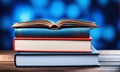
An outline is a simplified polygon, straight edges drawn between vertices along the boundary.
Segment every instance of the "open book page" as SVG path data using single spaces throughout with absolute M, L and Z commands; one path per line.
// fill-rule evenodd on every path
M 57 22 L 57 26 L 59 26 L 59 28 L 62 27 L 92 27 L 90 28 L 99 27 L 93 22 L 88 22 L 77 20 L 61 20 Z
M 19 22 L 13 25 L 12 27 L 15 28 L 42 28 L 46 27 L 52 29 L 58 29 L 66 27 L 66 28 L 75 27 L 89 27 L 93 28 L 98 27 L 94 22 L 88 22 L 77 20 L 61 20 L 59 21 L 55 24 L 52 23 L 54 22 L 47 20 L 32 20 L 34 21 L 23 22 Z
M 16 23 L 11 27 L 16 28 L 27 28 L 32 27 L 30 28 L 34 27 L 32 28 L 36 27 L 34 28 L 44 27 L 48 27 L 48 28 L 52 26 L 53 24 L 51 21 L 47 20 L 31 20 L 33 21 L 23 22 L 18 22 Z

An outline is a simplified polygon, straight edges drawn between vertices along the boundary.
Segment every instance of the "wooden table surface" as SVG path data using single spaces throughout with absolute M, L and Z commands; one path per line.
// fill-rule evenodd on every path
M 100 54 L 99 57 L 99 61 L 101 65 L 100 67 L 24 67 L 26 68 L 22 67 L 18 67 L 16 68 L 14 64 L 14 53 L 16 52 L 10 51 L 0 51 L 0 72 L 87 72 L 85 71 L 92 72 L 120 72 L 120 51 L 118 50 L 99 50 Z

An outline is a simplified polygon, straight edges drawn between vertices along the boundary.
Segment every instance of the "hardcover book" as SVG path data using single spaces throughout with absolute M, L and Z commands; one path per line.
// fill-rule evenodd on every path
M 97 66 L 101 65 L 99 63 L 98 56 L 99 52 L 94 48 L 92 48 L 92 52 L 90 53 L 62 53 L 58 52 L 60 53 L 56 52 L 58 53 L 48 52 L 17 52 L 15 55 L 15 59 L 14 63 L 15 61 L 15 66 L 20 67 L 30 67 L 45 66 Z
M 78 28 L 64 28 L 57 30 L 50 29 L 46 28 L 15 28 L 15 37 L 41 37 L 48 38 L 46 37 L 51 38 L 49 37 L 53 38 L 56 37 L 54 38 L 58 37 L 56 38 L 89 38 L 90 32 L 90 28 L 88 27 L 80 27 Z
M 93 39 L 89 38 L 27 38 L 29 37 L 25 38 L 21 37 L 20 38 L 16 37 L 18 38 L 14 38 L 13 47 L 15 51 L 22 51 L 26 52 L 24 51 L 37 52 L 91 52 L 92 48 L 91 50 L 91 40 Z

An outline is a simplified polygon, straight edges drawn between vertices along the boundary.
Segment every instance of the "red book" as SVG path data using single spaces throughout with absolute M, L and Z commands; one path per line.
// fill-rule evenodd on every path
M 91 42 L 92 39 L 90 38 L 33 38 L 23 37 L 25 38 L 21 37 L 16 37 L 18 38 L 14 38 L 13 45 L 14 50 L 17 51 L 32 52 L 90 52 L 92 51 Z

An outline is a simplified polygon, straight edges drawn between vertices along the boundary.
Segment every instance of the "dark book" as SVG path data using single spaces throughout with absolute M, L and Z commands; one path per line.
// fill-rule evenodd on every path
M 64 28 L 68 28 L 73 27 L 71 28 L 76 27 L 89 27 L 93 28 L 98 27 L 94 22 L 88 22 L 77 20 L 61 20 L 56 23 L 51 22 L 53 21 L 45 20 L 35 20 L 31 21 L 25 22 L 20 22 L 16 23 L 11 27 L 16 28 L 44 28 L 57 29 Z
M 94 48 L 92 48 L 92 52 L 90 53 L 62 53 L 58 52 L 60 53 L 56 52 L 58 53 L 48 52 L 17 52 L 15 55 L 15 59 L 14 57 L 15 61 L 14 59 L 15 65 L 17 67 L 32 67 L 47 66 L 100 66 L 98 58 L 99 52 Z

